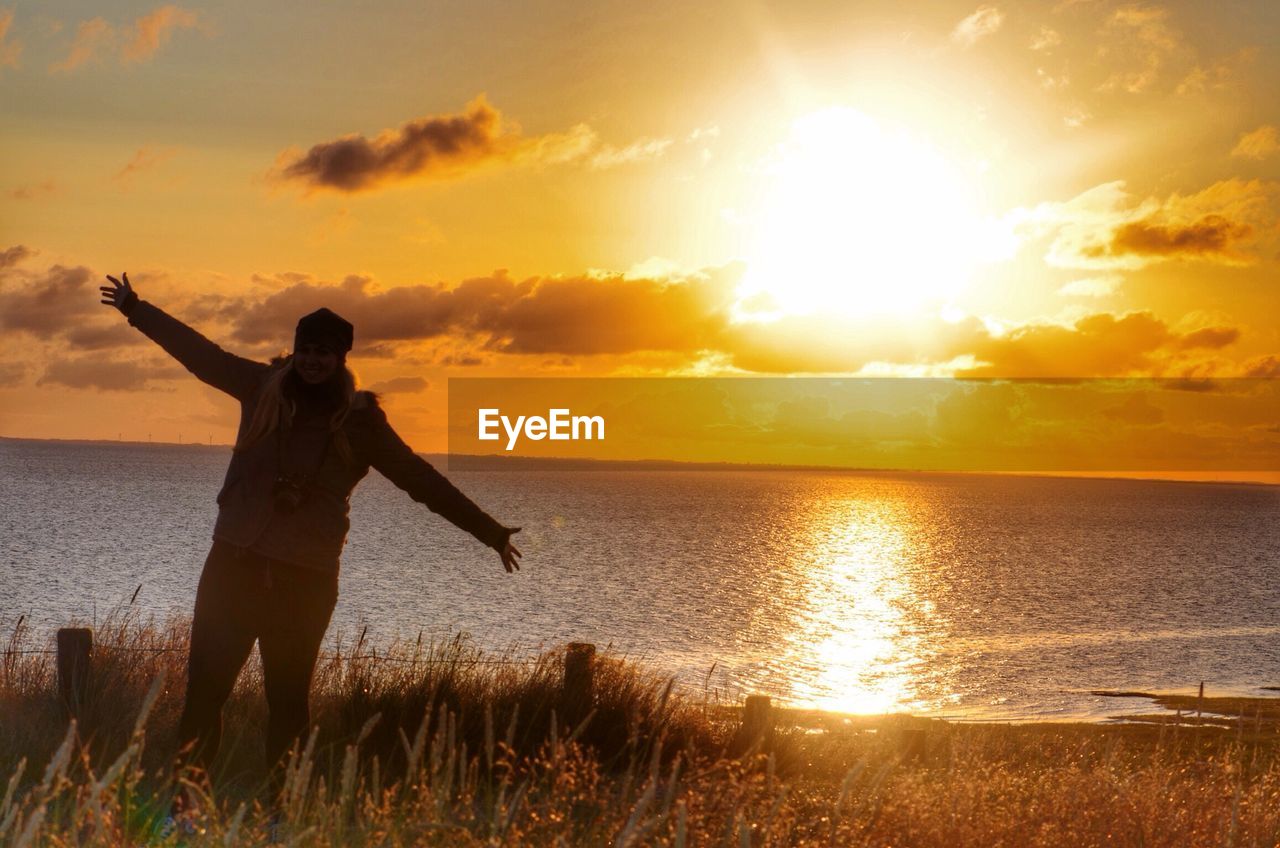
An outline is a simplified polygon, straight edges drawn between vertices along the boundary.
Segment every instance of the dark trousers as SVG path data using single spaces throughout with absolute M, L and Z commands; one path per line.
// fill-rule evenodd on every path
M 337 600 L 337 576 L 328 573 L 270 559 L 216 540 L 204 565 L 197 592 L 192 629 L 185 704 L 179 723 L 179 743 L 193 761 L 208 771 L 219 746 L 222 730 L 221 711 L 256 640 L 259 644 L 269 715 L 266 753 L 268 766 L 275 772 L 294 742 L 310 732 L 309 690 L 321 642 Z

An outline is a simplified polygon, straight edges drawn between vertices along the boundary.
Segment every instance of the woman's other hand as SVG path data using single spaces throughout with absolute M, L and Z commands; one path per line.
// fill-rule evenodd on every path
M 126 272 L 122 276 L 122 280 L 118 280 L 110 275 L 105 278 L 111 282 L 112 286 L 100 286 L 102 304 L 112 306 L 127 315 L 139 298 L 132 288 Z
M 509 530 L 508 538 L 503 548 L 500 552 L 501 559 L 505 569 L 509 573 L 520 570 L 519 560 L 522 556 L 521 552 L 510 542 L 510 535 L 519 532 L 520 528 L 513 528 Z

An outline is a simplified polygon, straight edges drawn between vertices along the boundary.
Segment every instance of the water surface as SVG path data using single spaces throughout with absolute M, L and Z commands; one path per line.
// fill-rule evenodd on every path
M 523 526 L 524 571 L 507 576 L 494 554 L 372 473 L 352 498 L 352 530 L 342 564 L 341 597 L 328 638 L 350 640 L 365 627 L 373 644 L 466 632 L 482 647 L 523 653 L 574 640 L 614 646 L 678 676 L 683 686 L 727 698 L 763 691 L 797 704 L 862 712 L 896 711 L 987 719 L 1097 718 L 1147 705 L 1088 695 L 1098 687 L 1190 692 L 1203 679 L 1209 690 L 1258 694 L 1260 686 L 1280 684 L 1280 489 L 1247 485 L 957 475 L 751 471 L 540 471 L 451 473 L 460 488 L 502 521 Z M 148 615 L 189 614 L 215 515 L 214 499 L 230 452 L 222 448 L 0 440 L 0 634 L 23 613 L 46 631 L 76 618 L 90 621 L 143 587 L 134 605 Z

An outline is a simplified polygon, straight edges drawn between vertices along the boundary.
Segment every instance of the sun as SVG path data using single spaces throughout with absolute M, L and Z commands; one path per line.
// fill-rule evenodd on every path
M 964 290 L 987 244 L 972 177 L 933 146 L 906 130 L 848 108 L 830 108 L 798 119 L 768 167 L 746 251 L 747 264 L 735 310 L 738 320 L 757 321 L 817 313 L 856 316 L 909 313 L 934 305 L 945 306 Z

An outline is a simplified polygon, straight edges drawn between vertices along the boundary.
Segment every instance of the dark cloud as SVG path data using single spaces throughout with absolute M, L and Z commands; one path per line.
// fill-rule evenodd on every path
M 79 389 L 91 388 L 103 391 L 133 391 L 147 388 L 155 381 L 179 379 L 188 373 L 177 365 L 164 365 L 117 360 L 92 356 L 75 359 L 64 359 L 51 362 L 37 381 L 38 386 L 57 385 Z
M 356 325 L 356 354 L 360 355 L 366 345 L 398 341 L 416 341 L 454 335 L 474 338 L 483 348 L 504 353 L 618 354 L 649 350 L 695 351 L 715 345 L 731 301 L 736 272 L 731 268 L 681 280 L 629 279 L 619 275 L 609 277 L 533 278 L 517 282 L 500 271 L 489 277 L 467 279 L 451 290 L 439 285 L 414 285 L 379 291 L 367 277 L 351 276 L 335 287 L 308 280 L 291 284 L 259 301 L 234 309 L 233 338 L 255 344 L 287 340 L 298 317 L 324 305 Z
M 379 394 L 406 393 L 414 393 L 424 391 L 428 386 L 428 381 L 422 377 L 414 376 L 401 376 L 375 383 L 367 387 L 368 390 Z
M 1179 347 L 1183 349 L 1194 349 L 1198 348 L 1219 349 L 1227 346 L 1237 341 L 1240 335 L 1239 329 L 1232 327 L 1208 327 L 1185 334 L 1179 341 Z
M 1229 256 L 1237 243 L 1247 240 L 1254 232 L 1253 227 L 1247 224 L 1232 221 L 1221 215 L 1211 214 L 1185 225 L 1165 224 L 1149 219 L 1129 223 L 1116 228 L 1107 244 L 1091 246 L 1083 252 L 1091 258 L 1127 255 L 1188 258 Z
M 81 317 L 106 308 L 99 305 L 96 291 L 89 288 L 88 284 L 93 275 L 85 266 L 67 267 L 55 264 L 43 273 L 28 279 L 25 285 L 10 287 L 10 280 L 6 279 L 4 290 L 0 290 L 0 328 L 25 331 L 43 339 L 48 339 L 56 333 L 76 323 Z
M 410 122 L 395 130 L 388 130 L 371 139 L 361 135 L 352 135 L 314 145 L 306 153 L 281 163 L 277 170 L 279 178 L 301 182 L 311 187 L 353 192 L 370 189 L 387 182 L 411 178 L 449 175 L 503 155 L 510 150 L 510 136 L 505 133 L 499 112 L 480 97 L 469 104 L 464 114 L 425 117 Z
M 34 255 L 35 251 L 23 245 L 14 245 L 0 252 L 0 269 L 7 268 L 15 265 L 27 258 Z

